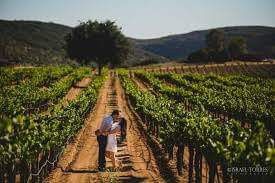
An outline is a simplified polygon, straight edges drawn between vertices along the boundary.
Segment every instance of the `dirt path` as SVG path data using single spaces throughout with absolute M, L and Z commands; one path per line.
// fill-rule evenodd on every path
M 99 93 L 100 93 L 97 103 L 93 111 L 89 115 L 85 123 L 85 128 L 81 129 L 77 136 L 75 137 L 74 141 L 67 146 L 65 151 L 59 161 L 57 167 L 50 175 L 45 181 L 46 182 L 89 182 L 90 174 L 96 172 L 97 150 L 97 144 L 96 137 L 93 132 L 95 131 L 104 115 L 106 110 L 107 100 L 107 95 L 108 87 L 110 84 L 109 78 L 101 89 Z
M 134 116 L 133 111 L 129 107 L 127 103 L 126 97 L 124 93 L 119 80 L 117 79 L 115 84 L 117 92 L 118 98 L 118 104 L 119 108 L 124 116 L 128 120 L 127 139 L 127 143 L 129 154 L 131 155 L 130 159 L 132 162 L 131 172 L 128 176 L 123 178 L 120 176 L 120 180 L 124 180 L 126 182 L 165 182 L 161 174 L 159 169 L 157 160 L 152 151 L 149 144 L 147 142 L 144 132 L 139 129 L 137 120 Z
M 88 86 L 92 79 L 91 77 L 86 77 L 84 78 L 80 81 L 74 85 L 73 85 L 64 98 L 65 100 L 70 101 L 74 100 L 81 91 Z
M 63 107 L 67 106 L 68 105 L 70 101 L 75 100 L 79 94 L 80 94 L 82 90 L 88 87 L 92 79 L 91 77 L 84 77 L 82 80 L 73 85 L 67 93 L 59 102 Z M 49 107 L 40 113 L 43 115 L 45 115 L 50 114 L 51 110 Z M 54 105 L 53 103 L 52 105 Z
M 72 143 L 68 145 L 65 151 L 60 159 L 56 168 L 45 181 L 46 182 L 109 182 L 115 179 L 119 182 L 164 182 L 158 170 L 156 161 L 146 141 L 135 124 L 136 122 L 131 113 L 131 111 L 128 107 L 118 79 L 109 77 L 101 90 L 96 106 L 88 117 L 85 123 L 86 123 L 85 127 L 81 130 Z M 118 145 L 118 152 L 117 156 L 122 162 L 123 166 L 120 172 L 108 172 L 100 173 L 97 171 L 98 145 L 94 132 L 99 126 L 104 116 L 111 113 L 115 109 L 120 109 L 128 122 L 127 141 Z M 107 168 L 111 166 L 111 161 L 107 159 Z
M 136 77 L 131 77 L 132 81 L 138 86 L 141 91 L 145 91 L 150 90 L 146 87 L 148 86 L 144 86 L 146 85 L 142 82 Z

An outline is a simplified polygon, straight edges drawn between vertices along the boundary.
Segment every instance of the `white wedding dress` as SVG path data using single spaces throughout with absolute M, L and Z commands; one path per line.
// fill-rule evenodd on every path
M 107 142 L 106 151 L 117 152 L 117 142 L 116 133 L 112 134 L 109 134 L 107 138 Z M 120 128 L 120 125 L 117 123 L 113 123 L 111 129 L 112 130 L 117 129 L 115 128 Z

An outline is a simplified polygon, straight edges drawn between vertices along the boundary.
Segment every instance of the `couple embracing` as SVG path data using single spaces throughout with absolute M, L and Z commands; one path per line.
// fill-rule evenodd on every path
M 117 135 L 120 134 L 121 136 L 121 141 L 125 140 L 126 134 L 126 122 L 125 118 L 121 117 L 120 112 L 119 110 L 114 110 L 111 115 L 104 118 L 101 124 L 99 129 L 95 131 L 95 132 L 99 146 L 98 165 L 98 170 L 101 171 L 105 171 L 106 165 L 106 161 L 105 156 L 109 158 L 112 162 L 113 168 L 117 169 L 115 168 L 121 167 L 121 161 L 117 160 L 115 156 L 117 152 Z

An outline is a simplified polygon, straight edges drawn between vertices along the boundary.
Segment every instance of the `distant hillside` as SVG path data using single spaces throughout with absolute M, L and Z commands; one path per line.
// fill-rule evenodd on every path
M 168 62 L 169 60 L 165 57 L 161 56 L 149 51 L 143 49 L 136 45 L 134 41 L 130 38 L 129 37 L 129 42 L 132 44 L 131 49 L 129 57 L 125 62 L 123 65 L 124 66 L 131 66 L 144 65 L 148 64 L 148 60 L 149 62 L 149 64 L 160 63 Z
M 64 43 L 64 36 L 71 31 L 71 27 L 53 23 L 48 23 L 36 21 L 12 21 L 0 20 L 0 58 L 7 58 L 12 61 L 21 64 L 30 64 L 34 65 L 49 64 L 71 64 L 76 63 L 71 60 L 65 58 L 65 50 L 63 49 Z M 152 59 L 158 60 L 159 62 L 163 62 L 168 59 L 149 52 L 140 48 L 136 48 L 134 44 L 131 53 L 128 60 L 123 64 L 126 66 L 136 65 L 145 60 Z
M 35 21 L 6 21 L 0 20 L 0 25 L 1 39 L 14 40 L 18 40 L 16 41 L 26 43 L 33 47 L 45 49 L 50 49 L 58 51 L 58 50 L 62 49 L 62 44 L 64 43 L 63 38 L 65 35 L 71 31 L 70 27 L 53 23 L 46 23 Z
M 143 40 L 137 39 L 133 39 L 136 45 L 140 48 L 171 59 L 176 59 L 185 58 L 191 53 L 201 48 L 205 47 L 205 37 L 209 30 L 204 30 L 200 31 L 196 31 L 184 34 L 174 35 L 169 36 L 156 39 L 147 39 Z M 240 36 L 244 37 L 247 42 L 248 52 L 252 54 L 259 54 L 264 55 L 275 58 L 275 27 L 253 26 L 237 26 L 235 27 L 229 27 L 221 28 L 225 33 L 226 37 L 231 38 L 231 37 Z
M 53 64 L 75 64 L 75 62 L 66 58 L 65 59 L 64 40 L 64 36 L 71 31 L 71 27 L 53 23 L 48 23 L 36 21 L 12 21 L 0 20 L 0 58 L 6 58 L 11 61 L 20 64 L 42 65 Z M 185 34 L 173 35 L 156 39 L 144 39 L 146 40 L 128 38 L 132 45 L 131 53 L 128 60 L 126 60 L 123 66 L 132 66 L 148 64 L 162 63 L 167 62 L 171 59 L 179 59 L 186 58 L 191 53 L 205 46 L 205 36 L 209 30 L 205 30 L 201 31 L 196 31 Z M 222 28 L 227 36 L 227 37 L 240 36 L 244 37 L 246 39 L 249 53 L 260 54 L 275 58 L 275 28 L 271 27 L 253 26 L 240 26 L 238 27 L 228 27 Z
M 35 64 L 58 64 L 67 63 L 64 59 L 65 52 L 62 47 L 64 43 L 64 37 L 71 29 L 70 27 L 53 23 L 46 23 L 35 21 L 10 21 L 0 20 L 0 57 L 11 59 L 20 64 L 26 63 Z

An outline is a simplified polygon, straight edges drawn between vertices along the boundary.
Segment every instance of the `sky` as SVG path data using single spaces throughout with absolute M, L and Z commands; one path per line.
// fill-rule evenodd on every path
M 95 20 L 103 21 L 110 20 L 116 21 L 117 25 L 121 27 L 124 34 L 129 37 L 147 39 L 160 37 L 175 34 L 187 33 L 193 31 L 227 26 L 250 25 L 262 25 L 275 27 L 275 0 L 77 0 L 0 0 L 0 19 L 11 20 L 34 20 L 57 23 L 72 26 L 78 25 L 80 21 Z

